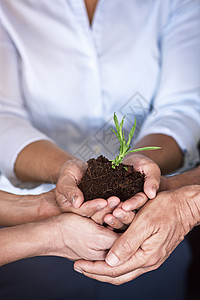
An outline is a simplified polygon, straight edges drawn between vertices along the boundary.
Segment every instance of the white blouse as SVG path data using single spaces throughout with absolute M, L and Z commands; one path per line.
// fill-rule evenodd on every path
M 0 0 L 0 170 L 11 180 L 16 182 L 13 170 L 15 161 L 20 151 L 31 142 L 43 139 L 50 139 L 56 142 L 59 146 L 83 159 L 102 153 L 113 158 L 119 146 L 111 134 L 112 118 L 114 112 L 121 118 L 126 115 L 125 127 L 127 131 L 137 117 L 137 140 L 146 135 L 154 133 L 162 133 L 173 137 L 186 155 L 185 165 L 195 163 L 198 159 L 197 145 L 200 135 L 200 0 L 148 0 L 99 0 L 91 28 L 89 23 L 84 0 Z

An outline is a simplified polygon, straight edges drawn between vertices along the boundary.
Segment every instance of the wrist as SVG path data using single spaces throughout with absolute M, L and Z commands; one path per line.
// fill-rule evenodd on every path
M 161 176 L 161 180 L 160 185 L 159 192 L 164 191 L 172 190 L 177 188 L 182 187 L 178 185 L 178 180 L 177 176 Z
M 183 225 L 187 228 L 187 232 L 188 232 L 194 227 L 200 224 L 200 186 L 198 185 L 190 185 L 192 186 L 187 186 L 174 190 L 175 196 L 176 194 L 179 199 L 179 205 L 180 217 L 181 215 Z

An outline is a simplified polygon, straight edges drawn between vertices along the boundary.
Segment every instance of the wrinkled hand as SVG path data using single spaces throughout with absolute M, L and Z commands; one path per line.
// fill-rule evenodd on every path
M 149 198 L 154 198 L 159 187 L 160 181 L 160 176 L 161 176 L 159 167 L 151 160 L 142 155 L 136 154 L 128 156 L 124 161 L 124 163 L 134 165 L 135 169 L 146 174 L 144 186 L 144 193 L 139 193 L 130 199 L 123 203 L 120 203 L 120 199 L 116 197 L 110 197 L 107 201 L 107 206 L 104 199 L 94 199 L 83 204 L 84 200 L 83 194 L 77 185 L 80 181 L 87 167 L 87 163 L 77 160 L 67 161 L 63 167 L 57 184 L 56 191 L 57 201 L 61 210 L 65 212 L 69 211 L 69 203 L 75 208 L 84 208 L 84 214 L 79 210 L 80 215 L 91 217 L 99 224 L 107 223 L 111 228 L 124 230 L 132 222 L 135 215 L 135 210 L 137 210 L 145 204 Z M 95 211 L 95 207 L 102 211 L 101 212 Z M 89 211 L 89 213 L 85 212 Z
M 139 210 L 148 200 L 147 196 L 142 192 L 140 192 L 124 202 L 120 202 L 116 209 L 113 210 L 112 214 L 107 213 L 104 218 L 104 222 L 110 226 L 115 229 L 125 230 L 132 222 L 136 214 L 137 210 Z
M 159 193 L 157 197 L 153 201 L 149 201 L 137 214 L 129 227 L 114 244 L 107 256 L 105 262 L 93 262 L 79 261 L 75 263 L 74 268 L 78 271 L 89 277 L 100 281 L 107 282 L 118 285 L 132 280 L 142 274 L 155 269 L 161 265 L 183 239 L 186 234 L 190 231 L 192 227 L 198 224 L 200 220 L 200 208 L 200 186 L 188 186 L 177 190 Z
M 52 253 L 59 256 L 65 257 L 71 260 L 83 259 L 88 260 L 104 260 L 106 256 L 108 249 L 110 249 L 115 241 L 118 237 L 118 235 L 112 231 L 100 225 L 96 224 L 93 220 L 71 213 L 63 213 L 62 215 L 53 218 L 53 232 L 56 227 L 55 239 L 54 237 L 55 249 Z
M 82 180 L 81 179 L 85 172 L 87 167 L 87 163 L 79 160 L 70 160 L 64 164 L 59 177 L 55 191 L 56 197 L 57 202 L 60 208 L 64 212 L 71 212 L 76 213 L 83 216 L 91 217 L 95 222 L 99 224 L 103 224 L 105 215 L 112 212 L 119 204 L 120 202 L 119 198 L 115 197 L 111 197 L 106 200 L 104 199 L 95 199 L 84 203 L 84 198 L 83 194 L 78 187 L 78 183 Z M 122 227 L 124 226 L 122 223 Z

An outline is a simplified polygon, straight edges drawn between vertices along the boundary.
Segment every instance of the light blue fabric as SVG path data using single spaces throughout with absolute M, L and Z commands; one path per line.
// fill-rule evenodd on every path
M 135 0 L 99 0 L 91 29 L 90 28 L 83 0 L 0 0 L 0 169 L 14 184 L 21 184 L 15 177 L 13 169 L 16 158 L 20 151 L 31 142 L 42 139 L 51 139 L 63 148 L 83 159 L 102 153 L 111 158 L 119 147 L 109 132 L 114 111 L 121 117 L 126 114 L 126 129 L 130 128 L 136 115 L 138 124 L 137 129 L 138 139 L 150 133 L 163 133 L 172 136 L 186 154 L 185 167 L 199 160 L 196 146 L 200 130 L 200 38 L 199 34 L 200 22 L 200 1 L 168 0 L 139 1 Z M 106 300 L 123 298 L 141 300 L 183 300 L 186 270 L 190 259 L 190 253 L 185 240 L 159 270 L 147 274 L 124 286 L 116 287 L 87 279 L 72 270 L 72 263 L 61 258 L 43 257 L 19 261 L 0 268 L 0 299 L 60 299 L 87 299 Z
M 136 115 L 138 123 L 137 134 L 140 129 L 139 138 L 151 133 L 162 133 L 173 136 L 186 155 L 185 165 L 194 164 L 198 159 L 196 144 L 199 137 L 200 127 L 200 37 L 199 33 L 200 23 L 200 1 L 192 0 L 141 1 L 133 0 L 99 0 L 91 28 L 89 24 L 85 6 L 83 0 L 17 0 L 0 0 L 0 170 L 16 183 L 13 167 L 18 154 L 26 145 L 37 140 L 50 138 L 57 142 L 59 146 L 84 159 L 102 153 L 111 158 L 119 147 L 113 142 L 105 128 L 110 129 L 113 113 L 117 111 L 119 118 L 126 113 L 127 117 L 125 124 L 128 130 Z

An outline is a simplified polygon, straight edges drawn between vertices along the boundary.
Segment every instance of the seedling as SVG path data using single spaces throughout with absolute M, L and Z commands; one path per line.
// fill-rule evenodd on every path
M 128 141 L 126 141 L 125 137 L 124 132 L 122 129 L 125 117 L 125 115 L 123 118 L 120 124 L 119 123 L 116 115 L 114 112 L 114 121 L 116 128 L 116 132 L 112 127 L 111 129 L 117 137 L 119 141 L 120 145 L 119 150 L 119 155 L 113 160 L 111 160 L 112 164 L 112 168 L 115 169 L 116 166 L 119 166 L 120 162 L 121 164 L 125 156 L 129 153 L 137 152 L 147 150 L 154 150 L 161 149 L 161 147 L 146 147 L 130 150 L 131 146 L 130 144 L 133 136 L 135 132 L 136 128 L 136 117 L 134 123 L 134 124 L 130 132 L 128 137 Z

